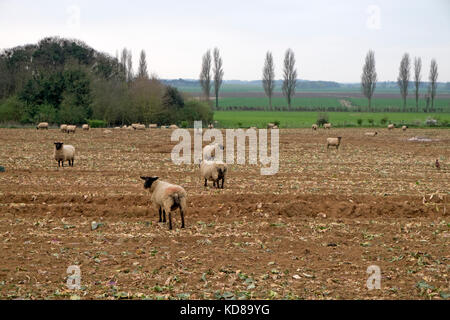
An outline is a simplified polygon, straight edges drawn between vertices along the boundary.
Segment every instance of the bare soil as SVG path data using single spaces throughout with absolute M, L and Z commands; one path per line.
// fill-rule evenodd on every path
M 436 129 L 380 130 L 377 137 L 366 137 L 363 129 L 333 129 L 329 130 L 293 129 L 280 130 L 280 172 L 273 176 L 260 176 L 260 165 L 231 165 L 223 190 L 203 186 L 197 165 L 174 165 L 169 155 L 175 143 L 170 141 L 171 130 L 156 129 L 141 131 L 112 130 L 110 134 L 98 129 L 67 135 L 56 130 L 40 131 L 29 129 L 0 129 L 0 165 L 6 169 L 0 176 L 0 299 L 117 299 L 121 298 L 182 299 L 210 299 L 225 298 L 250 299 L 443 299 L 449 294 L 450 252 L 449 248 L 450 232 L 450 131 Z M 188 207 L 185 229 L 180 229 L 179 212 L 173 213 L 175 230 L 169 231 L 167 224 L 159 223 L 157 213 L 151 209 L 148 192 L 144 190 L 140 175 L 157 175 L 163 179 L 183 186 L 188 191 Z M 75 146 L 77 155 L 73 167 L 58 168 L 53 158 L 53 142 L 60 140 Z M 79 265 L 81 270 L 81 290 L 68 290 L 66 269 L 71 265 Z M 381 289 L 368 290 L 366 269 L 371 265 L 378 265 L 381 271 Z M 343 136 L 339 150 L 325 148 L 328 136 Z M 433 142 L 409 142 L 414 135 L 432 138 Z M 93 220 L 101 224 L 96 230 L 90 230 Z M 442 168 L 438 171 L 433 164 L 438 158 Z

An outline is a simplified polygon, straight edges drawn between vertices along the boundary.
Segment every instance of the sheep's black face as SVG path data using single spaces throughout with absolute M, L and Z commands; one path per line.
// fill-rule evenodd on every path
M 155 181 L 160 177 L 151 177 L 141 176 L 141 180 L 142 179 L 145 181 L 144 186 L 145 189 L 147 189 L 151 187 L 154 181 Z
M 63 144 L 64 143 L 58 142 L 53 143 L 55 144 L 56 150 L 60 150 L 62 148 Z

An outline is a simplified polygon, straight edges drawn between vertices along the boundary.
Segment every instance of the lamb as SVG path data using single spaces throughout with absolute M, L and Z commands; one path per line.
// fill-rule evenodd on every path
M 60 163 L 61 163 L 63 168 L 64 166 L 64 162 L 67 161 L 69 162 L 69 166 L 73 167 L 75 154 L 75 148 L 71 145 L 64 145 L 64 143 L 60 142 L 54 142 L 55 146 L 54 155 L 55 160 L 58 161 L 58 167 L 60 167 Z
M 75 133 L 76 129 L 76 125 L 67 125 L 66 133 L 67 132 L 69 135 L 72 131 L 72 133 Z
M 395 125 L 393 124 L 389 124 L 388 126 L 388 130 L 391 130 L 395 128 Z
M 376 136 L 377 134 L 377 132 L 365 132 L 365 135 L 368 136 Z
M 82 127 L 83 130 L 88 131 L 90 128 L 88 124 L 83 124 Z
M 202 152 L 204 161 L 205 160 L 213 160 L 215 157 L 215 153 L 216 147 L 221 148 L 219 149 L 224 150 L 224 146 L 222 144 L 214 143 L 215 144 L 211 144 L 204 147 Z
M 326 123 L 323 125 L 324 129 L 331 129 L 331 123 Z
M 200 168 L 202 178 L 205 180 L 204 185 L 206 188 L 208 179 L 213 181 L 213 186 L 224 189 L 224 183 L 225 177 L 227 170 L 227 166 L 224 162 L 220 161 L 202 161 Z M 222 182 L 220 187 L 219 185 L 221 180 Z
M 39 123 L 36 127 L 37 130 L 42 129 L 47 129 L 48 131 L 48 126 L 50 125 L 46 122 L 43 122 Z
M 168 212 L 169 218 L 169 229 L 172 229 L 171 211 L 180 208 L 181 224 L 181 228 L 185 228 L 184 218 L 184 214 L 187 208 L 186 200 L 187 194 L 184 188 L 178 185 L 173 184 L 160 180 L 155 176 L 151 177 L 145 176 L 140 177 L 145 181 L 144 185 L 144 189 L 148 189 L 151 194 L 151 201 L 154 208 L 158 210 L 159 214 L 159 222 L 166 222 L 166 212 Z M 163 220 L 160 218 L 163 214 Z
M 60 128 L 61 132 L 66 133 L 67 131 L 67 124 L 63 124 L 59 126 L 61 127 Z
M 318 127 L 317 124 L 313 124 L 312 127 L 313 130 L 317 130 Z
M 339 137 L 335 138 L 327 138 L 327 148 L 328 150 L 329 146 L 336 146 L 336 149 L 338 149 L 341 142 L 342 137 Z
M 403 125 L 402 128 L 403 132 L 404 130 L 405 132 L 408 127 L 405 125 Z

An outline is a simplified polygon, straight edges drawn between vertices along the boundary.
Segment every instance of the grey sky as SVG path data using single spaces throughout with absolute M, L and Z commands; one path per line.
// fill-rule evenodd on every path
M 424 80 L 428 78 L 429 66 L 432 58 L 436 58 L 439 68 L 439 81 L 450 81 L 450 0 L 413 1 L 290 1 L 286 0 L 270 1 L 175 1 L 171 0 L 157 1 L 38 1 L 0 0 L 0 48 L 7 48 L 28 43 L 35 43 L 45 36 L 56 36 L 78 38 L 94 48 L 114 55 L 124 47 L 133 51 L 133 63 L 136 68 L 141 48 L 146 50 L 149 70 L 162 78 L 197 78 L 200 70 L 201 56 L 207 49 L 216 46 L 220 49 L 224 61 L 225 79 L 238 79 L 245 80 L 260 79 L 266 50 L 273 51 L 276 67 L 276 77 L 281 79 L 281 66 L 284 53 L 288 47 L 295 51 L 299 78 L 311 80 L 330 80 L 344 82 L 359 82 L 365 54 L 370 49 L 374 49 L 379 81 L 396 80 L 401 56 L 405 52 L 422 57 Z

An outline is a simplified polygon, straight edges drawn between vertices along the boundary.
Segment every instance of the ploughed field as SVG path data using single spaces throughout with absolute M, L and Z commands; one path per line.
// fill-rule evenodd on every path
M 230 165 L 224 189 L 204 188 L 197 165 L 174 165 L 169 154 L 176 143 L 170 141 L 171 130 L 156 129 L 140 131 L 91 129 L 88 133 L 78 129 L 74 136 L 54 130 L 40 131 L 29 129 L 0 129 L 0 165 L 6 169 L 0 175 L 0 298 L 51 299 L 115 299 L 124 298 L 143 299 L 355 299 L 441 299 L 449 296 L 450 236 L 450 130 L 435 129 L 379 130 L 376 137 L 364 137 L 365 129 L 320 129 L 315 132 L 310 129 L 280 129 L 280 171 L 274 176 L 260 176 L 260 165 Z M 179 211 L 173 214 L 174 230 L 169 232 L 167 224 L 158 223 L 157 213 L 152 210 L 140 175 L 155 175 L 184 187 L 189 194 L 185 229 L 180 229 Z M 58 168 L 53 156 L 54 141 L 62 141 L 76 147 L 74 167 Z M 69 290 L 66 285 L 67 267 L 78 264 L 81 271 L 81 290 Z M 369 265 L 378 265 L 381 271 L 381 289 L 368 290 L 366 284 Z M 326 138 L 342 136 L 342 143 L 338 151 L 326 148 Z M 407 141 L 414 136 L 429 137 L 431 142 Z M 96 230 L 90 230 L 93 220 L 101 224 Z M 434 165 L 437 158 L 442 168 L 438 171 Z

